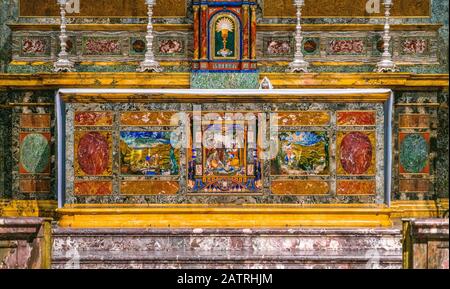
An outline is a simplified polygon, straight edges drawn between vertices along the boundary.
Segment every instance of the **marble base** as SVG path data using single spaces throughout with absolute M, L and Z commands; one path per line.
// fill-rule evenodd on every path
M 406 256 L 404 267 L 410 269 L 449 269 L 449 219 L 444 219 L 433 218 L 429 219 L 404 219 L 403 229 L 404 228 Z
M 197 269 L 220 268 L 240 269 L 259 268 L 346 268 L 402 268 L 402 250 L 400 229 L 129 229 L 125 230 L 115 229 L 65 229 L 57 227 L 53 232 L 53 268 L 148 268 Z
M 42 218 L 4 218 L 0 217 L 0 269 L 42 269 L 50 267 L 50 233 L 50 226 L 49 221 Z

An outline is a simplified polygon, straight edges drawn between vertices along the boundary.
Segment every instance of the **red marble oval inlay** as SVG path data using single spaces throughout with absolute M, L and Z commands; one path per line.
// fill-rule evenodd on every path
M 103 173 L 108 167 L 109 161 L 109 149 L 108 142 L 105 136 L 97 132 L 89 132 L 84 135 L 79 141 L 78 150 L 77 156 L 80 167 L 86 174 L 91 175 L 99 175 Z
M 342 166 L 345 171 L 350 174 L 363 174 L 370 168 L 372 160 L 373 152 L 371 141 L 367 135 L 360 132 L 353 132 L 348 134 L 343 138 L 340 149 L 341 149 L 341 155 L 340 157 Z

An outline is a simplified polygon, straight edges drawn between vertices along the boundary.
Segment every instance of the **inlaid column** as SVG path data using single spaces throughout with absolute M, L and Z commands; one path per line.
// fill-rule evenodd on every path
M 246 60 L 248 59 L 249 53 L 249 6 L 247 5 L 243 5 L 243 51 L 243 59 Z
M 193 6 L 194 12 L 194 51 L 193 60 L 198 60 L 199 58 L 199 31 L 200 33 L 199 24 L 199 6 L 195 5 Z
M 201 58 L 202 60 L 206 60 L 207 58 L 207 6 L 203 5 L 202 7 L 201 5 L 201 14 L 202 12 L 201 19 Z
M 251 9 L 251 58 L 252 60 L 256 59 L 256 31 L 257 21 L 256 6 L 252 6 Z
M 55 197 L 52 191 L 52 175 L 54 171 L 52 151 L 52 106 L 50 92 L 40 92 L 35 94 L 31 92 L 26 92 L 23 97 L 23 101 L 13 103 L 12 124 L 12 146 L 13 154 L 12 158 L 13 162 L 12 171 L 12 190 L 14 198 L 24 200 L 39 198 L 40 199 L 51 199 Z

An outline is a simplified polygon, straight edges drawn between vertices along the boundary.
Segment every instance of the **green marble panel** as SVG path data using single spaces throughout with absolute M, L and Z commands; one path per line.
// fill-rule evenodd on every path
M 21 144 L 20 151 L 20 160 L 21 164 L 25 169 L 29 173 L 42 173 L 47 167 L 49 163 L 50 154 L 50 150 L 49 141 L 41 134 L 37 133 L 33 133 L 26 136 L 23 140 Z
M 403 168 L 409 173 L 421 173 L 427 164 L 429 151 L 428 144 L 424 137 L 420 134 L 409 134 L 402 142 L 400 148 L 400 163 Z
M 255 89 L 259 87 L 259 73 L 214 73 L 201 72 L 197 73 L 191 73 L 191 88 L 196 89 Z

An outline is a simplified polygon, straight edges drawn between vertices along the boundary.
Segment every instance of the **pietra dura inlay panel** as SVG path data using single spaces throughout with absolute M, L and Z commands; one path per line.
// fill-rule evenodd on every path
M 20 133 L 19 137 L 20 143 L 20 159 L 19 174 L 50 174 L 50 140 L 51 136 L 50 133 Z
M 75 153 L 76 157 L 75 170 L 77 176 L 96 176 L 111 175 L 112 171 L 112 161 L 111 138 L 111 132 L 106 132 L 93 131 L 89 132 L 75 132 Z
M 400 165 L 400 173 L 407 174 L 427 174 L 430 172 L 429 163 L 429 145 L 430 133 L 399 133 L 400 151 L 399 163 Z
M 338 149 L 338 174 L 343 175 L 375 175 L 375 160 L 376 156 L 375 141 L 375 132 L 365 131 L 359 131 L 357 132 L 339 132 L 337 145 Z
M 66 128 L 69 133 L 66 138 L 67 203 L 74 203 L 244 203 L 278 204 L 301 203 L 384 203 L 384 107 L 382 103 L 323 103 L 204 103 L 196 106 L 202 110 L 199 115 L 195 114 L 193 103 L 67 103 Z M 256 120 L 256 131 L 246 119 L 253 114 Z M 225 141 L 225 131 L 232 131 L 230 142 Z M 271 137 L 271 124 L 277 129 L 276 136 Z M 223 147 L 212 145 L 221 141 L 227 145 Z M 199 126 L 194 128 L 194 120 L 200 120 Z M 176 115 L 181 111 L 185 116 Z M 265 145 L 264 139 L 271 141 Z M 274 118 L 269 117 L 275 111 Z

